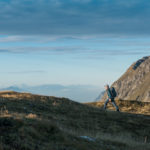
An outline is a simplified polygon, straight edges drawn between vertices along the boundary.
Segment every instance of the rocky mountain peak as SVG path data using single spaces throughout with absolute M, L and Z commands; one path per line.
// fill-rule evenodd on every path
M 138 60 L 133 66 L 133 68 L 132 66 L 133 70 L 136 70 L 144 61 L 145 63 L 145 59 L 146 60 L 150 57 L 145 56 L 147 57 L 143 57 L 143 58 Z
M 147 101 L 149 101 L 150 103 L 150 56 L 147 56 L 140 59 L 131 65 L 127 71 L 116 81 L 112 84 L 113 88 L 114 86 L 118 94 L 118 99 L 127 100 Z M 102 99 L 103 100 L 107 99 L 106 98 L 106 93 Z

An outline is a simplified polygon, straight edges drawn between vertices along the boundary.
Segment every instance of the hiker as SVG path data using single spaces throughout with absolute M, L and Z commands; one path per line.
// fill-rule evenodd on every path
M 107 106 L 107 105 L 110 101 L 116 109 L 116 111 L 120 112 L 119 111 L 119 109 L 115 102 L 115 98 L 117 95 L 116 91 L 115 91 L 114 87 L 110 88 L 109 89 L 109 85 L 105 85 L 105 89 L 107 93 L 108 98 L 105 103 L 104 106 L 105 111 Z

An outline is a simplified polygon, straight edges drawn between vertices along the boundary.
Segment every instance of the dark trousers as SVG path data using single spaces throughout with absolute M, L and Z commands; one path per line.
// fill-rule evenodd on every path
M 119 111 L 119 109 L 114 100 L 113 98 L 111 101 L 111 102 L 116 109 L 116 111 Z M 104 105 L 104 109 L 106 109 L 108 102 L 109 104 L 109 99 L 107 99 Z

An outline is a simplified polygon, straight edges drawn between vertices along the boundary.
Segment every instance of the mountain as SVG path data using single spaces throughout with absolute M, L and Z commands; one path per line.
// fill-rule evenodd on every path
M 100 108 L 94 107 L 88 104 L 83 104 L 70 100 L 70 99 L 54 97 L 50 96 L 36 95 L 28 93 L 21 93 L 10 91 L 6 91 L 4 92 L 0 92 L 0 105 L 1 109 L 0 114 L 0 150 L 109 150 L 107 149 L 116 150 L 150 150 L 150 140 L 149 136 L 150 130 L 149 126 L 150 122 L 150 117 L 145 115 L 129 114 L 129 112 L 133 112 L 131 108 L 128 113 L 122 112 L 120 113 L 112 111 L 104 111 Z M 123 107 L 128 107 L 129 104 L 133 109 L 135 105 L 139 105 L 141 107 L 145 105 L 143 102 L 137 103 L 129 101 L 128 103 L 124 103 Z M 121 108 L 122 102 L 120 106 Z
M 128 100 L 134 100 L 139 101 L 150 102 L 150 56 L 148 56 L 140 59 L 131 65 L 125 73 L 116 81 L 112 84 L 113 88 L 114 86 L 116 90 L 118 95 L 117 99 Z M 106 93 L 102 99 L 102 100 L 106 99 Z
M 14 91 L 21 92 L 25 91 L 23 88 L 15 86 L 8 86 L 10 87 L 2 88 L 0 90 L 3 91 Z
M 94 101 L 98 101 L 101 100 L 105 93 L 105 91 L 102 91 Z
M 71 85 L 65 86 L 57 84 L 44 84 L 46 85 L 30 86 L 25 85 L 19 86 L 12 86 L 5 88 L 0 89 L 2 91 L 11 91 L 24 92 L 28 92 L 36 94 L 46 95 L 51 96 L 63 97 L 67 97 L 74 100 L 82 102 L 86 102 L 91 101 L 95 98 L 95 94 L 96 96 L 98 92 L 99 94 L 99 87 L 94 86 L 90 85 Z

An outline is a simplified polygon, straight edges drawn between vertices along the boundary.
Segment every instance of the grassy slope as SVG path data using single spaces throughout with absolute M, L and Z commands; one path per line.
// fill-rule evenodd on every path
M 0 150 L 67 150 L 132 150 L 150 150 L 150 138 L 149 136 L 150 130 L 149 126 L 150 122 L 150 117 L 148 116 L 131 114 L 123 113 L 119 113 L 111 111 L 106 112 L 101 109 L 94 107 L 82 104 L 77 103 L 64 98 L 60 98 L 40 96 L 37 95 L 10 93 L 8 94 L 1 95 L 0 102 L 1 111 L 0 116 Z M 79 138 L 84 135 L 89 136 L 95 139 L 95 141 L 89 141 L 85 139 Z M 147 139 L 145 144 L 144 142 L 146 137 Z
M 120 100 L 116 100 L 116 104 L 118 105 L 121 112 L 126 112 L 136 114 L 150 115 L 150 102 L 144 102 L 136 101 Z M 93 102 L 87 103 L 87 105 L 92 106 L 94 106 L 99 108 L 103 108 L 104 104 L 105 103 L 100 101 L 98 102 Z M 115 112 L 115 109 L 111 103 L 108 103 L 107 109 L 108 108 L 110 110 L 114 110 Z

